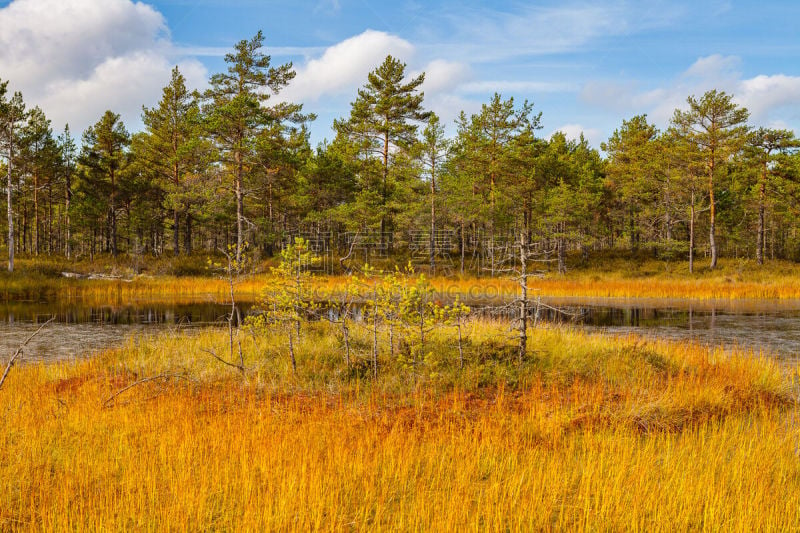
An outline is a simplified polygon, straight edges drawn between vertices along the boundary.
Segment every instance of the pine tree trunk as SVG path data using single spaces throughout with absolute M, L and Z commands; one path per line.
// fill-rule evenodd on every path
M 179 211 L 176 206 L 173 210 L 173 246 L 174 254 L 176 257 L 180 255 L 179 242 L 179 226 L 180 224 Z
M 757 251 L 756 249 L 757 262 L 760 266 L 764 263 L 765 235 L 765 205 L 766 189 L 767 165 L 766 160 L 763 165 L 759 193 L 759 214 L 757 236 Z
M 192 253 L 192 216 L 187 205 L 186 212 L 186 228 L 184 238 L 184 252 L 186 256 L 190 256 Z
M 70 180 L 69 171 L 67 174 L 65 188 L 65 254 L 67 259 L 71 259 L 71 235 L 70 218 L 69 214 L 71 199 L 71 180 Z
M 566 259 L 565 240 L 563 236 L 559 236 L 557 240 L 558 270 L 560 274 L 566 274 L 567 270 L 566 263 Z M 561 233 L 565 231 L 564 223 L 563 222 L 559 224 Z
M 709 173 L 708 180 L 710 205 L 709 243 L 711 250 L 711 260 L 710 269 L 714 269 L 717 264 L 718 253 L 715 235 L 716 214 L 714 188 L 713 176 L 714 176 L 714 166 L 713 152 L 709 167 Z
M 115 174 L 113 169 L 110 174 L 111 182 L 110 209 L 109 218 L 110 228 L 110 250 L 113 256 L 117 257 L 117 235 L 116 212 L 116 193 Z
M 48 186 L 48 195 L 47 224 L 48 228 L 47 233 L 47 254 L 50 255 L 53 253 L 53 201 L 52 186 Z
M 387 228 L 386 219 L 386 212 L 388 196 L 388 192 L 387 188 L 388 184 L 388 167 L 389 145 L 389 139 L 388 134 L 384 134 L 384 144 L 382 153 L 383 163 L 382 205 L 381 210 L 381 220 L 380 229 L 381 235 L 380 237 L 381 249 L 384 249 L 385 241 L 385 233 Z
M 672 222 L 670 213 L 671 197 L 671 170 L 668 165 L 666 176 L 665 203 L 665 235 L 668 242 L 672 240 Z
M 244 244 L 243 211 L 243 191 L 242 186 L 243 164 L 241 151 L 237 149 L 234 155 L 236 168 L 235 183 L 237 233 L 236 258 L 238 264 L 241 260 L 242 250 Z
M 34 243 L 33 247 L 34 255 L 38 256 L 40 252 L 40 233 L 39 228 L 40 224 L 39 215 L 39 178 L 38 171 L 33 172 L 33 196 L 34 206 L 33 221 L 34 225 L 33 230 L 33 235 Z
M 13 218 L 12 191 L 12 178 L 13 156 L 13 130 L 9 127 L 9 146 L 7 172 L 7 206 L 8 228 L 8 272 L 14 272 L 14 254 L 15 244 Z

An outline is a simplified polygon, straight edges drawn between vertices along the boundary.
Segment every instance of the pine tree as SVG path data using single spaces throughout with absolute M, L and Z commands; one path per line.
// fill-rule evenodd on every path
M 687 100 L 689 107 L 688 111 L 675 110 L 672 122 L 687 134 L 687 139 L 703 159 L 707 178 L 709 201 L 709 243 L 711 250 L 711 269 L 716 268 L 718 257 L 718 249 L 716 241 L 716 218 L 715 179 L 730 157 L 741 148 L 746 139 L 747 131 L 746 122 L 749 115 L 747 109 L 737 106 L 733 101 L 733 96 L 722 91 L 712 90 L 705 93 L 700 99 L 690 96 Z
M 21 131 L 21 140 L 20 152 L 27 165 L 31 181 L 30 187 L 33 200 L 33 251 L 35 255 L 39 255 L 41 250 L 41 232 L 42 228 L 40 202 L 40 191 L 46 188 L 51 191 L 53 182 L 56 178 L 59 149 L 53 136 L 50 121 L 39 107 L 34 107 L 29 113 L 27 122 Z
M 70 133 L 69 125 L 67 123 L 63 133 L 58 137 L 58 142 L 60 157 L 60 171 L 64 187 L 64 225 L 63 229 L 64 235 L 64 252 L 67 259 L 71 258 L 72 252 L 72 242 L 70 212 L 73 193 L 73 179 L 75 171 L 77 152 L 77 147 Z
M 202 154 L 202 144 L 200 134 L 200 110 L 195 98 L 186 87 L 185 79 L 176 66 L 172 71 L 170 83 L 162 90 L 162 98 L 156 108 L 143 108 L 143 120 L 147 133 L 143 140 L 141 153 L 137 153 L 137 157 L 144 160 L 150 169 L 156 173 L 165 186 L 167 203 L 171 206 L 173 218 L 173 251 L 176 256 L 180 254 L 180 234 L 181 218 L 185 219 L 185 251 L 187 255 L 191 253 L 191 199 L 189 187 L 190 177 L 200 170 Z
M 533 105 L 525 101 L 520 108 L 516 106 L 513 97 L 505 100 L 496 92 L 488 104 L 483 104 L 480 112 L 468 118 L 463 112 L 457 122 L 458 129 L 457 148 L 462 167 L 465 171 L 474 175 L 475 179 L 473 193 L 481 195 L 484 203 L 480 219 L 488 227 L 490 272 L 494 276 L 497 265 L 495 254 L 496 235 L 512 221 L 514 200 L 506 193 L 510 191 L 509 184 L 514 183 L 517 178 L 517 155 L 516 150 L 520 136 L 539 128 L 541 113 L 533 115 Z
M 437 193 L 439 186 L 437 180 L 445 167 L 449 143 L 444 134 L 444 128 L 441 124 L 437 114 L 431 113 L 427 125 L 422 134 L 422 140 L 420 144 L 422 161 L 428 175 L 429 182 L 430 220 L 429 254 L 430 272 L 434 276 L 436 268 L 435 262 L 437 221 L 436 215 Z
M 763 264 L 764 260 L 765 236 L 765 215 L 767 200 L 767 190 L 770 179 L 775 174 L 771 164 L 775 162 L 775 154 L 780 153 L 785 153 L 800 146 L 800 141 L 795 137 L 793 132 L 787 130 L 769 129 L 761 127 L 749 133 L 747 144 L 747 154 L 758 168 L 759 177 L 758 182 L 758 220 L 756 250 L 756 256 L 758 264 Z
M 86 191 L 90 197 L 94 195 L 105 207 L 107 219 L 106 247 L 114 257 L 118 254 L 117 216 L 121 206 L 119 199 L 120 191 L 120 179 L 127 164 L 126 149 L 130 143 L 130 136 L 118 115 L 108 110 L 99 121 L 84 132 L 82 141 L 83 147 L 79 160 L 82 167 L 84 180 L 88 188 Z
M 252 39 L 239 41 L 235 46 L 235 52 L 225 55 L 225 61 L 228 65 L 227 72 L 213 75 L 210 81 L 211 87 L 204 93 L 206 121 L 209 135 L 216 143 L 231 179 L 236 208 L 236 261 L 240 260 L 244 244 L 246 220 L 244 206 L 246 180 L 253 172 L 253 148 L 258 134 L 270 125 L 288 120 L 302 121 L 306 118 L 300 114 L 302 108 L 299 104 L 281 103 L 269 108 L 263 105 L 272 95 L 277 95 L 295 76 L 291 62 L 271 68 L 271 58 L 260 51 L 264 40 L 263 34 L 260 30 Z
M 621 128 L 615 130 L 607 142 L 601 144 L 601 148 L 608 153 L 607 178 L 607 186 L 612 189 L 617 199 L 621 202 L 619 217 L 620 226 L 627 225 L 631 251 L 635 250 L 640 242 L 643 229 L 648 225 L 652 226 L 659 194 L 659 175 L 663 170 L 663 166 L 659 160 L 658 131 L 654 125 L 648 123 L 646 115 L 639 115 L 623 121 Z
M 364 157 L 368 159 L 377 158 L 380 165 L 380 174 L 376 191 L 379 199 L 381 242 L 383 246 L 385 233 L 394 228 L 389 209 L 394 184 L 393 163 L 399 155 L 408 152 L 416 141 L 418 126 L 414 123 L 427 120 L 431 114 L 422 110 L 424 95 L 419 89 L 425 78 L 424 72 L 411 80 L 405 81 L 406 64 L 388 55 L 383 63 L 368 75 L 368 82 L 358 92 L 358 96 L 351 106 L 350 119 L 334 121 L 334 127 L 338 133 L 356 143 Z
M 4 82 L 0 81 L 0 147 L 4 148 L 7 164 L 7 182 L 6 186 L 7 200 L 8 235 L 8 272 L 14 272 L 14 255 L 15 239 L 13 209 L 13 184 L 12 180 L 15 154 L 19 134 L 18 129 L 26 118 L 25 105 L 20 92 L 15 92 L 11 99 L 6 98 L 8 81 Z

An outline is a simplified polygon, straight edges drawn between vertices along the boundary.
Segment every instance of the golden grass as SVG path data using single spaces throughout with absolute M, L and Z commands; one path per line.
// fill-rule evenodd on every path
M 689 275 L 684 264 L 634 258 L 626 260 L 611 257 L 570 271 L 564 276 L 549 272 L 542 279 L 532 278 L 529 283 L 535 294 L 558 297 L 623 298 L 676 298 L 706 300 L 800 299 L 800 266 L 790 262 L 775 261 L 761 267 L 748 260 L 721 260 L 719 268 L 711 271 L 698 265 L 697 274 Z M 227 301 L 229 288 L 226 280 L 209 276 L 133 275 L 127 272 L 128 279 L 96 280 L 60 278 L 58 272 L 69 265 L 49 265 L 45 259 L 29 259 L 22 262 L 21 271 L 13 275 L 0 272 L 0 300 L 57 300 L 95 305 L 115 305 L 168 300 L 177 304 L 200 300 Z M 430 280 L 443 299 L 461 296 L 462 300 L 485 302 L 517 295 L 518 287 L 514 280 L 507 278 L 439 276 Z M 270 275 L 261 273 L 242 278 L 236 285 L 237 298 L 241 301 L 255 301 Z M 314 276 L 315 293 L 322 298 L 341 289 L 346 281 L 345 275 Z
M 89 305 L 113 305 L 165 301 L 177 303 L 211 300 L 219 302 L 229 302 L 227 281 L 213 278 L 177 277 L 140 278 L 131 281 L 115 280 L 43 280 L 21 278 L 12 282 L 0 280 L 0 299 L 10 301 L 25 299 L 83 303 Z M 779 278 L 771 282 L 748 282 L 725 279 L 670 280 L 666 279 L 612 279 L 595 276 L 591 279 L 556 278 L 533 279 L 528 283 L 532 293 L 545 297 L 634 298 L 675 298 L 701 300 L 755 300 L 776 299 L 785 300 L 800 299 L 800 277 Z M 519 287 L 512 279 L 470 278 L 437 278 L 430 281 L 442 299 L 459 296 L 463 301 L 485 303 L 515 297 Z M 262 274 L 247 277 L 236 283 L 236 297 L 240 302 L 256 301 L 270 276 Z M 313 278 L 314 292 L 320 299 L 334 294 L 346 284 L 345 276 L 321 276 Z
M 728 355 L 698 347 L 628 338 L 612 339 L 559 329 L 536 330 L 528 360 L 521 368 L 507 354 L 505 325 L 480 321 L 469 325 L 468 364 L 462 372 L 455 367 L 451 333 L 439 331 L 432 337 L 433 354 L 412 381 L 407 370 L 384 354 L 378 383 L 344 372 L 338 342 L 329 325 L 306 326 L 298 352 L 299 374 L 292 376 L 279 333 L 243 339 L 249 370 L 244 379 L 199 351 L 208 347 L 224 353 L 226 334 L 212 330 L 177 336 L 140 339 L 88 361 L 16 367 L 0 394 L 0 530 L 422 530 L 427 531 L 570 530 L 792 530 L 800 520 L 800 472 L 797 419 L 791 384 L 773 362 L 740 353 Z M 105 399 L 140 377 L 182 371 L 197 381 L 152 382 L 131 388 L 104 407 Z

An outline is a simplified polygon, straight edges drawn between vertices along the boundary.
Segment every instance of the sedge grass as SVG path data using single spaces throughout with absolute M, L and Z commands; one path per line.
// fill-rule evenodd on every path
M 800 518 L 800 472 L 797 419 L 792 383 L 774 362 L 745 353 L 723 353 L 696 346 L 626 337 L 610 338 L 561 329 L 539 329 L 531 336 L 529 357 L 521 367 L 508 354 L 507 325 L 481 321 L 469 324 L 466 368 L 457 369 L 451 332 L 436 331 L 424 364 L 411 369 L 384 353 L 378 382 L 345 369 L 334 328 L 326 324 L 308 325 L 297 348 L 299 372 L 291 374 L 280 331 L 242 338 L 248 370 L 244 377 L 204 355 L 202 349 L 225 350 L 226 335 L 213 330 L 132 340 L 127 346 L 84 361 L 18 367 L 0 394 L 3 423 L 0 440 L 0 530 L 421 530 L 430 531 L 567 530 L 792 530 Z M 141 377 L 182 371 L 194 381 L 151 382 L 132 388 L 107 405 L 105 399 Z M 365 332 L 355 332 L 355 346 L 366 340 Z

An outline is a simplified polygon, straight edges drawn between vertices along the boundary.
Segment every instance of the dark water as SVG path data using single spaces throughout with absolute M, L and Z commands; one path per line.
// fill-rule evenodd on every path
M 790 361 L 800 354 L 800 301 L 786 301 L 690 302 L 685 300 L 560 298 L 543 300 L 538 315 L 541 322 L 559 323 L 616 334 L 633 333 L 676 340 L 693 340 L 710 346 L 735 347 L 764 351 Z M 68 358 L 87 355 L 102 349 L 119 345 L 131 336 L 217 324 L 224 325 L 230 306 L 211 302 L 201 302 L 190 304 L 153 304 L 116 307 L 94 307 L 60 303 L 13 302 L 0 304 L 0 362 L 6 359 L 26 337 L 51 316 L 56 319 L 25 348 L 25 360 Z M 517 312 L 496 307 L 483 307 L 477 305 L 472 308 L 477 315 L 511 318 Z M 249 306 L 244 305 L 241 312 L 246 313 Z
M 31 302 L 0 303 L 0 362 L 11 355 L 26 338 L 51 317 L 56 319 L 37 335 L 24 350 L 25 360 L 68 358 L 87 355 L 106 348 L 120 345 L 132 336 L 174 329 L 184 329 L 224 323 L 230 309 L 229 305 L 206 302 L 187 304 L 153 304 L 116 307 L 104 306 L 84 306 L 75 304 Z

